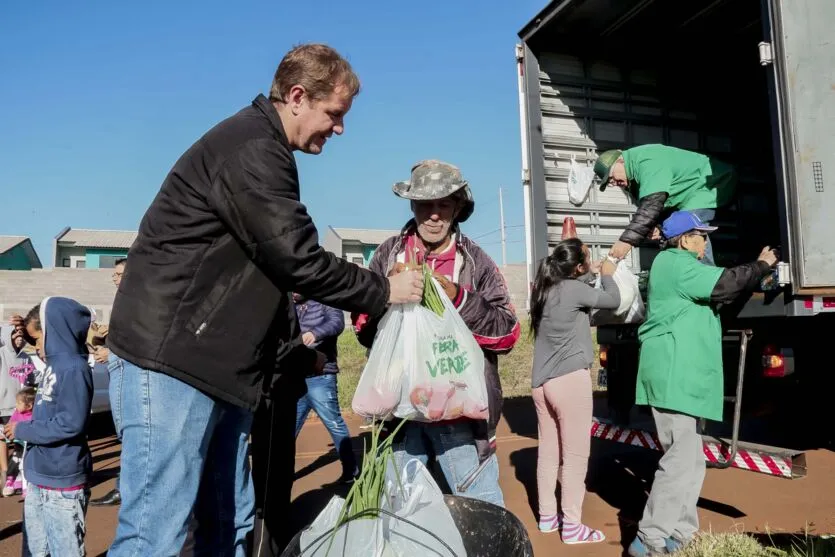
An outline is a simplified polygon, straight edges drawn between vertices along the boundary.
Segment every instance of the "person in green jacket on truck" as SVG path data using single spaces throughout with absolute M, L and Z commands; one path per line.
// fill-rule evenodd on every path
M 628 549 L 631 557 L 642 557 L 672 553 L 692 540 L 699 527 L 696 505 L 705 475 L 705 464 L 702 441 L 697 429 L 698 418 L 722 421 L 724 397 L 722 351 L 722 329 L 716 305 L 731 302 L 743 293 L 752 291 L 777 263 L 777 255 L 766 246 L 756 261 L 728 269 L 704 265 L 699 262 L 705 255 L 708 233 L 716 230 L 688 211 L 676 211 L 664 221 L 661 229 L 663 250 L 654 261 L 649 275 L 647 320 L 639 327 L 640 355 L 635 404 L 650 406 L 656 426 L 658 438 L 664 450 L 639 527 L 637 536 Z
M 734 193 L 736 185 L 736 173 L 732 166 L 703 154 L 658 144 L 648 144 L 624 150 L 609 150 L 600 155 L 594 165 L 594 171 L 602 192 L 611 184 L 626 190 L 638 201 L 638 206 L 629 224 L 608 254 L 615 258 L 622 259 L 645 238 L 657 240 L 659 232 L 656 226 L 664 210 L 685 210 L 694 213 L 704 222 L 709 224 L 714 218 L 716 209 L 728 204 Z M 703 263 L 714 265 L 712 247 L 708 239 Z

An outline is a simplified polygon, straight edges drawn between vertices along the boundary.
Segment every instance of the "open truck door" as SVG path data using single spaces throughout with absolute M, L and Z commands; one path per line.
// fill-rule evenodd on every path
M 787 228 L 782 234 L 788 245 L 783 246 L 783 259 L 789 262 L 792 287 L 795 294 L 835 294 L 835 257 L 829 245 L 835 235 L 835 185 L 832 178 L 835 174 L 835 43 L 832 39 L 831 23 L 835 20 L 835 3 L 831 0 L 763 0 L 763 18 L 766 40 L 760 44 L 760 63 L 772 66 L 772 115 L 775 134 L 775 159 L 778 177 L 782 179 Z

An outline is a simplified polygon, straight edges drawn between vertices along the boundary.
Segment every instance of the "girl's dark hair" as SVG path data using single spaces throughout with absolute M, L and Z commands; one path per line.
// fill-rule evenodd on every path
M 35 346 L 36 342 L 28 333 L 26 328 L 31 324 L 39 331 L 41 330 L 40 315 L 40 304 L 35 306 L 28 312 L 23 321 L 23 336 L 25 341 L 32 346 Z
M 537 336 L 549 291 L 564 280 L 573 278 L 578 265 L 587 263 L 581 240 L 573 238 L 562 241 L 556 245 L 551 255 L 545 258 L 540 265 L 535 278 L 531 298 L 530 318 L 531 318 L 530 328 L 533 335 Z
M 31 323 L 36 327 L 36 330 L 41 330 L 40 317 L 40 303 L 31 309 L 27 314 L 23 322 L 25 328 Z
M 32 387 L 24 387 L 17 393 L 16 398 L 23 401 L 26 405 L 33 405 L 36 397 L 36 390 Z

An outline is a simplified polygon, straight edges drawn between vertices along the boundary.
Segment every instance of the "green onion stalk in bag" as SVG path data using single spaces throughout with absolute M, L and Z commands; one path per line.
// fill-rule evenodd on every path
M 424 287 L 421 305 L 440 316 L 442 316 L 444 312 L 444 306 L 439 293 L 432 278 L 432 271 L 427 264 L 423 264 L 424 283 Z
M 363 512 L 368 513 L 358 519 L 379 519 L 379 512 L 373 512 L 379 510 L 385 490 L 385 479 L 387 467 L 393 460 L 393 451 L 392 444 L 398 431 L 410 418 L 406 418 L 401 421 L 390 435 L 384 440 L 380 442 L 380 435 L 383 429 L 383 422 L 372 422 L 370 448 L 366 453 L 364 444 L 364 456 L 360 473 L 347 495 L 341 512 L 332 532 L 326 555 L 329 553 L 331 546 L 339 528 L 348 522 L 348 518 Z M 394 469 L 397 477 L 398 484 L 400 484 L 399 472 L 395 463 Z

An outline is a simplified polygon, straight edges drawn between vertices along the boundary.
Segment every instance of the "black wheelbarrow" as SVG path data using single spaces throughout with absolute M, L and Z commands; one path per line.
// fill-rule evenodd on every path
M 527 531 L 519 519 L 509 511 L 494 504 L 466 497 L 445 495 L 444 500 L 459 531 L 468 557 L 533 557 L 533 551 Z M 299 531 L 283 552 L 280 557 L 301 557 L 305 555 L 300 546 L 301 533 Z

